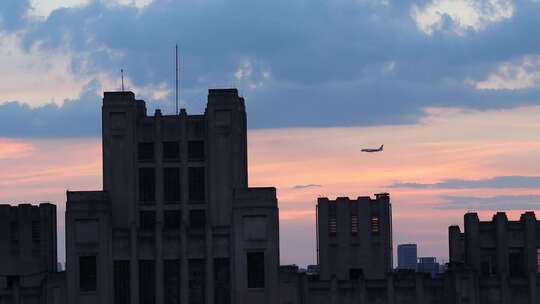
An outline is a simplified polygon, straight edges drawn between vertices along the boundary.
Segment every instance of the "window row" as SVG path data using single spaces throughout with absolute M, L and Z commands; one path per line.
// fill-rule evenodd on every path
M 176 141 L 162 142 L 162 160 L 178 161 L 180 158 L 180 143 Z M 140 142 L 138 145 L 138 161 L 145 162 L 151 162 L 155 161 L 155 142 Z M 205 156 L 204 141 L 197 140 L 199 141 L 188 141 L 188 160 L 193 161 L 200 161 L 204 160 Z
M 205 167 L 189 167 L 188 172 L 188 197 L 190 201 L 205 201 Z M 163 169 L 163 197 L 164 201 L 180 201 L 180 168 L 176 167 L 168 167 Z M 139 168 L 139 201 L 152 202 L 156 200 L 156 168 Z
M 38 245 L 41 241 L 41 236 L 40 221 L 38 220 L 32 220 L 31 225 L 31 234 L 32 242 Z M 19 243 L 19 224 L 17 221 L 14 221 L 10 222 L 10 239 L 12 243 L 17 244 Z
M 139 280 L 138 292 L 141 303 L 150 304 L 156 303 L 156 288 L 163 288 L 164 304 L 179 304 L 181 296 L 180 283 L 180 261 L 176 259 L 163 261 L 163 282 L 162 286 L 156 286 L 156 260 L 138 260 Z M 207 293 L 205 289 L 206 265 L 204 259 L 189 259 L 188 264 L 188 298 L 190 304 L 203 304 Z M 131 304 L 131 265 L 129 260 L 115 260 L 113 266 L 114 304 Z M 213 270 L 214 288 L 214 303 L 225 304 L 230 304 L 230 278 L 231 272 L 229 258 L 215 258 Z M 94 292 L 98 290 L 97 269 L 97 256 L 79 256 L 79 289 L 83 292 Z M 248 252 L 247 257 L 247 288 L 265 288 L 265 265 L 263 252 Z
M 179 229 L 181 221 L 181 212 L 178 210 L 164 210 L 164 219 L 163 226 L 165 230 L 174 230 Z M 193 229 L 204 229 L 206 225 L 206 215 L 205 210 L 195 209 L 197 210 L 189 210 L 189 227 Z M 152 231 L 155 227 L 156 221 L 156 212 L 149 210 L 140 211 L 140 223 L 139 225 L 142 230 Z
M 329 236 L 335 236 L 337 233 L 337 224 L 338 226 L 337 217 L 337 207 L 335 203 L 328 204 L 328 232 Z M 358 209 L 355 203 L 351 203 L 350 226 L 350 232 L 352 236 L 358 235 L 359 231 L 359 224 Z M 370 221 L 370 229 L 372 234 L 376 235 L 380 233 L 380 220 L 378 215 L 372 215 Z

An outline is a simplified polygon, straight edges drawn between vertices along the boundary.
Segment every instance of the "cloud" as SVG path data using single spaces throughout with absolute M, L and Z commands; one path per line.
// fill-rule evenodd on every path
M 462 196 L 444 196 L 441 198 L 447 202 L 436 206 L 436 209 L 465 209 L 473 211 L 483 211 L 487 210 L 491 211 L 504 210 L 537 210 L 540 205 L 540 195 L 501 195 L 503 196 L 484 197 Z
M 23 103 L 15 101 L 5 103 L 0 105 L 0 137 L 63 137 L 86 136 L 94 136 L 100 133 L 101 107 L 101 97 L 95 93 L 100 89 L 96 81 L 87 84 L 79 99 L 68 99 L 60 106 L 54 103 L 50 103 L 37 107 L 33 108 Z
M 291 188 L 296 190 L 312 188 L 320 188 L 323 186 L 319 184 L 306 184 L 304 185 L 296 185 L 292 187 Z
M 389 186 L 393 188 L 427 189 L 465 189 L 488 188 L 497 188 L 501 189 L 508 188 L 540 188 L 540 176 L 499 176 L 491 178 L 474 180 L 454 179 L 449 179 L 436 183 L 416 183 L 404 182 L 395 183 Z
M 513 1 L 507 0 L 434 0 L 422 7 L 416 5 L 412 5 L 411 14 L 419 29 L 428 35 L 432 35 L 434 31 L 440 31 L 449 28 L 460 35 L 469 30 L 480 31 L 486 28 L 489 24 L 503 21 L 512 17 L 514 12 Z
M 477 89 L 484 90 L 516 90 L 527 89 L 535 87 L 540 83 L 540 55 L 528 55 L 517 61 L 511 62 L 506 62 L 502 64 L 483 81 L 471 82 Z
M 191 112 L 204 112 L 207 88 L 238 86 L 249 104 L 249 128 L 389 125 L 413 123 L 425 116 L 424 109 L 430 107 L 457 107 L 482 110 L 518 107 L 540 103 L 540 88 L 533 86 L 526 90 L 480 90 L 502 64 L 540 52 L 540 41 L 530 38 L 536 28 L 540 28 L 540 4 L 531 2 L 511 2 L 499 0 L 485 0 L 473 5 L 471 1 L 460 0 L 464 12 L 444 1 L 433 1 L 416 7 L 419 13 L 434 11 L 433 16 L 441 16 L 453 26 L 457 25 L 463 32 L 433 30 L 432 35 L 426 35 L 411 15 L 411 10 L 416 1 L 377 1 L 371 0 L 349 1 L 293 1 L 279 0 L 262 3 L 245 0 L 172 1 L 157 0 L 141 5 L 110 5 L 107 1 L 94 0 L 82 5 L 55 8 L 41 20 L 26 20 L 24 30 L 10 32 L 18 37 L 27 53 L 34 50 L 65 55 L 69 60 L 65 68 L 81 79 L 96 79 L 101 74 L 115 80 L 121 67 L 127 72 L 133 88 L 158 87 L 160 100 L 170 99 L 174 86 L 174 44 L 180 44 L 180 102 Z M 37 82 L 46 75 L 30 71 L 27 76 Z M 30 102 L 22 98 L 9 98 L 0 101 L 17 100 L 23 103 Z M 107 87 L 107 82 L 100 80 L 102 86 Z
M 30 8 L 30 2 L 27 0 L 2 0 L 0 3 L 0 32 L 5 31 L 12 31 L 20 29 L 25 23 L 26 14 Z

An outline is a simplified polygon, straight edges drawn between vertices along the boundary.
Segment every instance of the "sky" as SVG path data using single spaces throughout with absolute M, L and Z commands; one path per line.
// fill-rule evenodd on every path
M 245 0 L 115 0 L 1 0 L 0 9 L 0 203 L 10 203 L 51 201 L 58 205 L 59 258 L 63 260 L 65 190 L 93 190 L 101 188 L 100 108 L 103 91 L 120 90 L 120 68 L 125 70 L 126 87 L 148 103 L 149 113 L 160 107 L 167 115 L 174 111 L 174 44 L 180 48 L 180 105 L 193 115 L 204 111 L 208 88 L 237 87 L 246 100 L 248 114 L 249 174 L 250 186 L 275 186 L 279 190 L 281 263 L 303 265 L 315 263 L 315 206 L 317 197 L 362 196 L 389 191 L 393 206 L 394 247 L 401 243 L 419 243 L 419 255 L 448 259 L 447 230 L 449 225 L 462 225 L 464 212 L 475 211 L 486 221 L 497 211 L 506 211 L 513 220 L 526 210 L 540 211 L 540 39 L 540 0 L 277 0 L 264 2 Z M 384 153 L 362 154 L 360 148 L 375 147 L 385 144 Z

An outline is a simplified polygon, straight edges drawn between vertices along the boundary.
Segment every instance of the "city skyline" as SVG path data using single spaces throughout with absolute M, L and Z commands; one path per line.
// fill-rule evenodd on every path
M 511 219 L 518 219 L 522 210 L 537 210 L 540 203 L 540 122 L 540 59 L 540 47 L 535 39 L 527 40 L 538 27 L 539 1 L 373 1 L 303 2 L 275 1 L 260 7 L 244 0 L 229 6 L 217 0 L 196 4 L 173 1 L 96 1 L 74 0 L 40 1 L 10 0 L 0 3 L 0 64 L 6 72 L 0 75 L 0 203 L 51 201 L 58 206 L 58 215 L 64 215 L 66 190 L 101 189 L 101 147 L 99 133 L 101 91 L 120 89 L 120 69 L 126 71 L 126 87 L 149 102 L 149 113 L 160 107 L 165 115 L 173 113 L 174 44 L 180 45 L 180 104 L 191 114 L 200 114 L 204 108 L 206 88 L 238 86 L 247 100 L 250 186 L 275 185 L 278 189 L 282 235 L 281 257 L 284 264 L 306 265 L 315 263 L 315 204 L 318 196 L 358 196 L 389 191 L 393 197 L 394 243 L 417 243 L 422 254 L 448 260 L 447 226 L 462 223 L 462 213 L 478 210 L 482 219 L 490 219 L 493 212 L 505 209 Z M 384 144 L 384 152 L 371 155 L 360 153 L 363 147 L 377 147 Z M 59 216 L 59 253 L 63 253 L 63 216 Z

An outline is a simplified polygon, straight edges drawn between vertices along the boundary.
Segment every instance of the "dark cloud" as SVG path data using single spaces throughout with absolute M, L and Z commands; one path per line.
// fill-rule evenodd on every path
M 413 183 L 415 182 L 407 183 L 395 183 L 389 186 L 393 188 L 403 188 L 426 189 L 465 189 L 488 188 L 540 188 L 540 176 L 498 176 L 492 178 L 476 180 L 453 179 L 449 179 L 436 183 Z
M 247 99 L 250 128 L 305 126 L 337 126 L 415 123 L 423 114 L 422 107 L 445 106 L 481 109 L 506 108 L 540 103 L 540 87 L 521 90 L 476 90 L 466 80 L 483 80 L 503 62 L 520 58 L 526 55 L 540 53 L 540 40 L 534 38 L 540 28 L 540 3 L 518 1 L 512 19 L 491 24 L 481 31 L 467 30 L 464 35 L 453 34 L 448 17 L 443 28 L 430 36 L 420 32 L 410 14 L 411 5 L 417 1 L 391 1 L 390 5 L 376 5 L 374 1 L 278 0 L 265 2 L 245 0 L 178 1 L 155 0 L 143 9 L 108 4 L 104 1 L 94 0 L 83 6 L 54 10 L 46 20 L 28 22 L 21 39 L 25 48 L 35 47 L 61 51 L 67 48 L 74 54 L 71 68 L 74 73 L 90 76 L 97 72 L 117 73 L 120 68 L 126 69 L 132 82 L 137 86 L 173 84 L 173 48 L 175 43 L 180 43 L 181 65 L 181 97 L 191 112 L 203 112 L 207 87 L 239 86 Z M 251 70 L 235 81 L 235 73 L 246 62 Z
M 101 99 L 97 94 L 100 86 L 94 81 L 85 86 L 81 95 L 78 99 L 70 100 L 66 100 L 62 106 L 51 103 L 41 106 L 33 108 L 23 103 L 16 101 L 8 102 L 0 105 L 0 137 L 62 137 L 85 136 L 94 136 L 100 133 L 101 127 L 100 119 Z
M 540 206 L 540 195 L 502 195 L 504 196 L 483 197 L 461 196 L 443 196 L 444 204 L 435 206 L 436 209 L 460 209 L 474 211 L 483 211 L 488 210 L 492 211 L 505 210 L 538 210 Z
M 304 185 L 296 185 L 291 188 L 297 190 L 303 189 L 312 188 L 321 188 L 322 186 L 323 185 L 315 184 L 306 184 Z
M 27 0 L 2 0 L 0 3 L 0 32 L 5 31 L 14 31 L 20 29 L 26 22 L 26 14 L 30 8 L 30 2 Z

